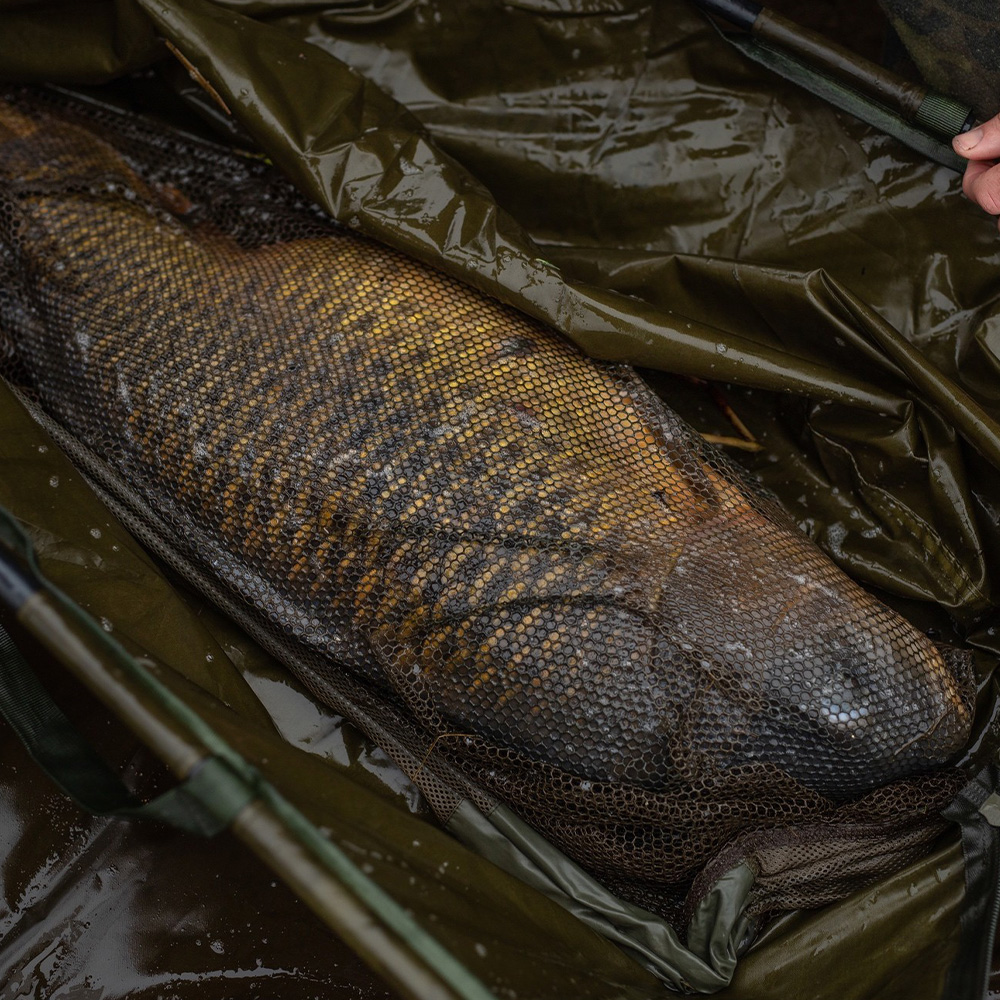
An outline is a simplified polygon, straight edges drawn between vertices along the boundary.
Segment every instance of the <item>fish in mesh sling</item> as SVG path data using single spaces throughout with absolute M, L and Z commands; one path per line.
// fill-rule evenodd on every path
M 130 136 L 38 105 L 0 105 L 0 366 L 10 382 L 106 469 L 172 544 L 237 601 L 331 670 L 349 670 L 433 733 L 467 733 L 489 748 L 495 768 L 539 764 L 581 783 L 703 796 L 739 787 L 763 802 L 842 800 L 947 763 L 968 739 L 972 700 L 968 663 L 946 653 L 847 577 L 767 499 L 646 388 L 630 368 L 591 361 L 555 332 L 426 266 L 323 221 L 259 163 L 216 151 L 224 180 L 206 195 L 189 163 L 140 132 Z

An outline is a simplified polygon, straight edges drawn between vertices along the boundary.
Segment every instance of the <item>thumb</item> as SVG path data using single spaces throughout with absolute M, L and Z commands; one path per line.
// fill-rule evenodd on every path
M 970 160 L 990 160 L 1000 158 L 1000 114 L 965 133 L 956 136 L 952 141 L 953 147 L 958 154 Z

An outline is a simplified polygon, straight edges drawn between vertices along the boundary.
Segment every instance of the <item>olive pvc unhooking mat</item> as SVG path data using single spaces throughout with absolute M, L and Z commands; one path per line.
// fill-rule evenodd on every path
M 903 329 L 908 329 L 904 302 L 927 314 L 919 299 L 901 296 L 900 282 L 915 272 L 899 266 L 897 257 L 876 251 L 885 245 L 884 216 L 871 207 L 890 194 L 879 193 L 875 200 L 841 198 L 838 226 L 843 228 L 842 242 L 854 249 L 844 253 L 838 277 L 862 295 L 863 304 L 845 294 L 835 281 L 815 275 L 807 281 L 773 269 L 785 251 L 780 239 L 767 246 L 768 220 L 782 219 L 785 244 L 797 244 L 794 206 L 779 202 L 795 189 L 808 190 L 805 179 L 785 170 L 769 205 L 765 177 L 754 176 L 756 204 L 767 206 L 768 212 L 758 211 L 745 233 L 746 247 L 735 246 L 733 256 L 768 261 L 769 272 L 752 263 L 736 266 L 725 260 L 662 258 L 648 251 L 657 249 L 653 240 L 637 236 L 640 226 L 660 224 L 658 240 L 684 240 L 682 219 L 672 227 L 661 219 L 642 219 L 617 211 L 601 222 L 608 245 L 616 245 L 616 251 L 548 248 L 535 265 L 543 269 L 553 259 L 583 279 L 639 295 L 654 305 L 669 287 L 669 309 L 687 311 L 699 338 L 707 339 L 706 350 L 687 343 L 691 353 L 672 366 L 711 374 L 719 366 L 726 377 L 734 377 L 733 356 L 741 345 L 729 336 L 712 339 L 711 332 L 735 327 L 727 315 L 736 295 L 752 307 L 740 317 L 744 333 L 751 315 L 759 365 L 745 380 L 759 384 L 778 383 L 780 375 L 766 363 L 784 350 L 788 382 L 838 400 L 833 405 L 760 407 L 754 394 L 735 394 L 735 403 L 768 448 L 758 464 L 768 479 L 784 488 L 786 504 L 804 521 L 813 516 L 812 528 L 842 562 L 877 585 L 886 586 L 909 597 L 934 598 L 972 623 L 991 607 L 988 578 L 976 558 L 995 544 L 988 515 L 990 465 L 967 460 L 967 446 L 954 439 L 953 426 L 988 451 L 988 424 L 978 434 L 966 416 L 971 411 L 951 389 L 880 325 L 869 307 L 878 306 Z M 943 309 L 939 338 L 927 337 L 931 347 L 965 329 L 966 356 L 988 358 L 988 324 L 977 327 L 977 309 Z M 943 238 L 944 227 L 934 225 L 936 205 L 924 205 L 916 218 L 917 236 L 894 250 L 918 260 L 930 240 Z M 544 185 L 530 184 L 508 190 L 510 207 L 517 207 L 518 199 L 538 198 L 535 217 L 530 210 L 520 213 L 544 237 L 545 212 L 554 211 L 557 202 L 539 196 Z M 883 429 L 882 437 L 867 442 L 860 455 L 846 450 L 855 433 L 848 415 L 857 407 L 867 411 L 868 427 Z M 961 287 L 953 294 L 968 304 L 989 287 L 988 273 L 973 262 L 961 275 Z M 701 395 L 688 387 L 669 386 L 671 400 L 684 395 L 692 418 L 716 419 Z M 909 184 L 924 184 L 925 199 L 947 180 L 943 172 L 907 164 Z M 859 349 L 872 368 L 848 367 L 851 375 L 823 382 L 837 366 L 830 360 Z M 843 128 L 828 112 L 811 108 L 805 121 L 817 132 L 819 120 L 826 132 L 844 136 Z M 901 409 L 900 378 L 918 379 L 926 391 L 922 399 L 906 401 L 912 410 Z M 766 330 L 796 332 L 798 348 L 791 352 L 766 339 Z M 880 548 L 879 536 L 871 529 L 898 523 L 896 546 Z M 934 407 L 945 408 L 949 394 L 962 404 L 953 413 L 952 428 L 934 416 Z M 738 169 L 739 150 L 726 148 L 714 159 L 713 171 L 722 163 Z M 600 160 L 610 171 L 623 146 L 612 141 Z M 692 160 L 691 185 L 705 184 L 704 162 Z M 837 271 L 836 240 L 817 255 Z M 939 210 L 953 220 L 965 210 L 947 197 Z M 840 179 L 840 192 L 858 190 L 852 176 L 829 168 Z M 946 374 L 956 372 L 947 350 L 935 356 Z M 530 134 L 518 144 L 506 141 L 496 155 L 528 147 Z M 651 363 L 651 352 L 634 345 L 629 350 L 633 359 Z M 860 177 L 882 191 L 893 177 L 872 178 L 870 172 Z M 671 322 L 673 344 L 681 343 L 685 320 Z M 353 44 L 363 47 L 365 29 L 345 29 Z M 562 325 L 572 327 L 580 315 L 570 308 L 562 315 Z M 942 545 L 946 524 L 957 524 L 961 532 Z M 790 429 L 797 428 L 796 449 L 782 450 Z M 504 170 L 499 168 L 491 185 L 502 195 Z M 976 388 L 977 366 L 966 364 L 970 388 Z M 617 23 L 622 32 L 641 25 L 635 18 Z M 633 226 L 632 243 L 646 242 L 642 249 L 630 248 L 626 227 Z M 680 185 L 685 177 L 683 168 L 669 171 L 673 180 Z M 865 160 L 881 140 L 866 138 Z M 394 180 L 408 185 L 413 174 L 404 169 Z M 877 231 L 845 222 L 867 218 Z M 822 162 L 815 158 L 810 167 L 822 182 Z M 576 216 L 597 229 L 593 212 Z M 234 86 L 225 98 L 237 105 L 239 88 Z M 399 22 L 382 27 L 383 37 L 400 28 Z M 824 488 L 832 477 L 839 485 L 837 494 Z M 988 644 L 987 624 L 978 633 L 979 642 Z M 715 233 L 721 249 L 727 237 L 721 227 Z M 905 456 L 917 441 L 916 463 Z M 749 73 L 731 66 L 730 75 L 749 77 Z M 932 451 L 935 460 L 928 466 L 924 441 Z M 929 481 L 931 502 L 922 499 L 924 486 Z M 694 33 L 694 49 L 707 44 Z M 688 204 L 676 189 L 675 205 Z M 850 155 L 849 140 L 840 138 L 841 147 Z M 781 453 L 780 462 L 767 463 L 767 457 Z M 424 109 L 430 119 L 435 111 L 427 101 Z M 888 353 L 894 357 L 891 366 L 881 359 Z M 808 214 L 799 209 L 808 233 Z M 982 268 L 989 267 L 989 256 L 984 252 Z M 887 467 L 896 470 L 893 478 L 885 475 Z M 858 245 L 874 247 L 863 255 Z M 726 56 L 711 52 L 726 65 Z M 600 170 L 592 183 L 601 184 Z M 885 287 L 890 274 L 896 283 Z M 661 38 L 670 33 L 660 25 Z M 866 502 L 857 504 L 859 490 Z M 686 238 L 695 239 L 696 226 Z M 524 162 L 541 163 L 536 156 Z M 729 298 L 717 292 L 727 288 Z M 921 474 L 933 467 L 933 476 Z M 809 203 L 816 212 L 823 206 Z M 882 409 L 878 418 L 870 411 Z

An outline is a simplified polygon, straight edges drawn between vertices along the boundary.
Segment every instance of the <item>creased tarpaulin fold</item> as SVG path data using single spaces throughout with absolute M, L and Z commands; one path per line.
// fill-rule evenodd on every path
M 995 478 L 1000 434 L 987 400 L 970 398 L 951 365 L 927 364 L 912 344 L 881 320 L 877 308 L 858 306 L 832 269 L 813 277 L 741 258 L 739 265 L 719 261 L 730 272 L 715 291 L 723 308 L 764 268 L 761 282 L 753 282 L 750 305 L 761 319 L 747 330 L 747 313 L 730 309 L 723 318 L 704 292 L 677 297 L 673 285 L 660 285 L 660 301 L 625 296 L 605 280 L 575 281 L 572 268 L 557 269 L 514 221 L 449 156 L 441 152 L 407 112 L 340 61 L 272 25 L 262 25 L 195 0 L 168 6 L 147 3 L 148 13 L 221 94 L 242 125 L 296 184 L 340 221 L 450 271 L 565 332 L 593 356 L 788 393 L 896 417 L 923 438 L 955 426 L 985 459 L 974 478 Z M 966 523 L 972 518 L 988 531 L 992 520 L 962 480 L 957 496 L 945 499 Z M 282 66 L 264 97 L 254 85 L 262 60 Z M 913 534 L 939 534 L 921 511 Z M 997 546 L 997 539 L 974 538 L 973 552 Z M 968 608 L 961 589 L 949 603 Z M 326 113 L 311 120 L 307 110 L 321 106 Z M 965 472 L 953 462 L 953 475 Z
M 592 10 L 570 30 L 558 5 L 542 3 L 503 9 L 471 4 L 460 15 L 429 3 L 380 24 L 358 27 L 285 5 L 225 5 L 252 15 L 275 15 L 266 26 L 211 3 L 145 4 L 149 22 L 122 4 L 108 46 L 120 59 L 77 66 L 67 48 L 63 66 L 31 71 L 56 82 L 95 82 L 161 55 L 150 22 L 209 80 L 246 131 L 307 193 L 339 219 L 454 273 L 561 329 L 594 355 L 737 384 L 730 399 L 766 449 L 749 462 L 811 532 L 857 577 L 920 605 L 903 605 L 920 622 L 948 631 L 947 608 L 982 652 L 984 756 L 992 752 L 990 675 L 996 650 L 994 565 L 999 554 L 996 391 L 987 374 L 1000 371 L 994 315 L 997 259 L 991 226 L 961 202 L 955 181 L 936 168 L 741 63 L 685 13 L 636 3 Z M 656 384 L 697 424 L 709 428 L 719 417 L 699 394 L 662 377 Z M 27 78 L 25 36 L 0 32 L 0 75 Z M 601 145 L 586 147 L 592 123 L 567 115 L 559 74 L 572 75 L 576 100 L 602 129 Z M 530 62 L 543 47 L 551 68 L 534 78 Z M 491 60 L 468 40 L 473 34 L 502 53 Z M 0 17 L 25 18 L 31 5 L 16 4 Z M 509 45 L 514 26 L 523 33 L 523 48 Z M 413 107 L 413 116 L 379 87 Z M 713 83 L 721 76 L 738 99 Z

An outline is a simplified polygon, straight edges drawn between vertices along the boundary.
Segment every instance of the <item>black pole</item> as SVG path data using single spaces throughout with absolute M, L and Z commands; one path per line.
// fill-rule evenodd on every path
M 790 55 L 806 68 L 843 83 L 887 108 L 929 134 L 948 139 L 971 128 L 975 121 L 975 115 L 968 106 L 919 84 L 904 79 L 828 38 L 798 24 L 752 0 L 693 0 L 702 11 L 747 32 L 756 43 Z
M 729 23 L 746 30 L 750 30 L 762 9 L 762 5 L 748 0 L 696 0 L 698 6 L 707 12 L 723 19 Z
M 16 613 L 35 594 L 40 590 L 40 585 L 29 571 L 20 566 L 12 553 L 0 541 L 0 602 Z

